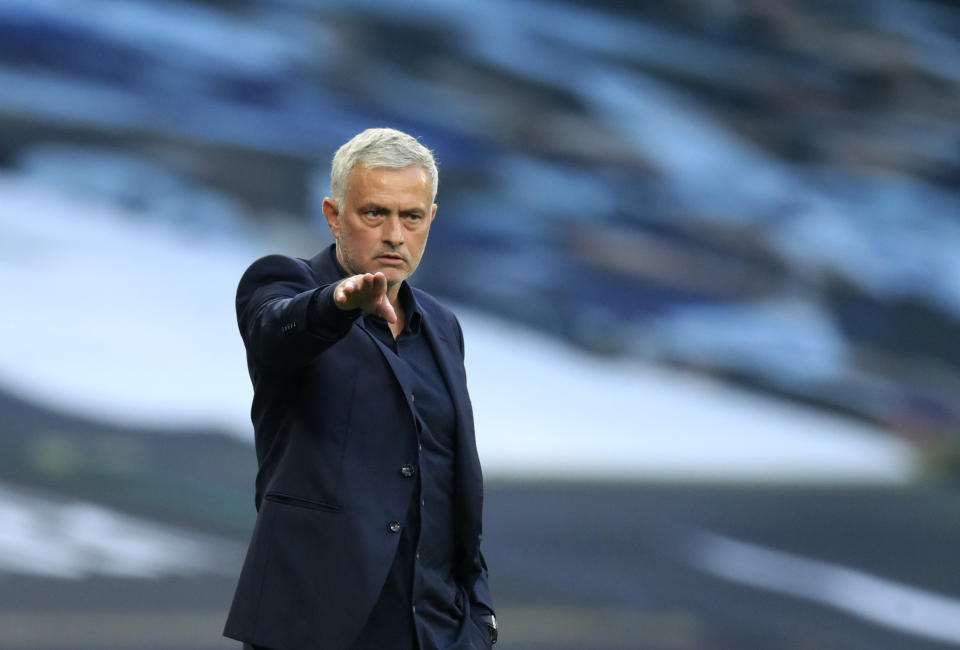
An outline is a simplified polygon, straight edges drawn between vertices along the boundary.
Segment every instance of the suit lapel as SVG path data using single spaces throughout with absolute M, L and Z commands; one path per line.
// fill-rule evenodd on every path
M 437 319 L 428 317 L 428 311 L 423 309 L 423 322 L 428 340 L 433 349 L 442 374 L 454 403 L 457 420 L 456 433 L 457 439 L 456 467 L 458 498 L 461 509 L 460 532 L 466 551 L 465 561 L 471 561 L 478 541 L 476 535 L 481 529 L 482 495 L 482 478 L 475 438 L 472 412 L 458 343 L 450 341 L 437 327 Z
M 437 330 L 437 318 L 431 318 L 428 310 L 421 307 L 422 326 L 454 405 L 456 420 L 456 499 L 459 509 L 458 531 L 466 552 L 465 562 L 472 561 L 478 540 L 476 536 L 481 527 L 482 497 L 482 479 L 473 426 L 473 418 L 458 346 Z M 390 368 L 404 396 L 412 420 L 415 426 L 415 413 L 409 390 L 399 379 L 402 375 L 396 365 L 396 357 L 373 332 L 369 331 L 360 317 L 356 324 L 377 346 Z
M 442 327 L 445 320 L 435 313 L 430 305 L 421 301 L 422 325 L 454 405 L 456 417 L 456 471 L 457 501 L 460 508 L 459 530 L 466 554 L 465 562 L 472 562 L 478 541 L 477 535 L 481 529 L 482 495 L 482 475 L 476 445 L 472 413 L 458 341 L 454 340 L 451 327 Z M 319 286 L 340 280 L 342 276 L 336 264 L 332 245 L 314 256 L 309 263 Z M 394 356 L 378 338 L 364 326 L 363 319 L 359 318 L 355 324 L 374 342 L 389 366 L 406 400 L 411 418 L 415 427 L 415 413 L 409 390 L 401 384 Z

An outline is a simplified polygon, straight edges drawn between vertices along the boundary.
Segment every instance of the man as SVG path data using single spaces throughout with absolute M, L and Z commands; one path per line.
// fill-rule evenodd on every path
M 463 363 L 463 336 L 455 315 L 405 281 L 418 267 L 436 211 L 437 169 L 432 153 L 409 135 L 392 129 L 367 129 L 343 145 L 333 157 L 330 197 L 321 206 L 336 243 L 307 261 L 273 254 L 253 262 L 239 282 L 235 306 L 254 390 L 252 413 L 258 462 L 255 499 L 258 515 L 224 633 L 251 648 L 290 650 L 489 648 L 496 639 L 496 626 L 481 546 L 482 480 Z

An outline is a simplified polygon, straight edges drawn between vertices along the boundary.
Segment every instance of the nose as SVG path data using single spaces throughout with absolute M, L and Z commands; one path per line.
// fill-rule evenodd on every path
M 399 215 L 390 215 L 384 222 L 382 233 L 383 242 L 395 248 L 403 244 L 403 229 Z

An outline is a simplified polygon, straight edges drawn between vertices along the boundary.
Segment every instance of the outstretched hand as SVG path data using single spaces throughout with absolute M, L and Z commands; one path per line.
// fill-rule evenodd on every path
M 334 290 L 334 301 L 338 308 L 348 311 L 358 308 L 367 313 L 378 314 L 391 324 L 397 322 L 397 315 L 386 294 L 387 284 L 385 275 L 381 272 L 356 275 L 342 280 Z

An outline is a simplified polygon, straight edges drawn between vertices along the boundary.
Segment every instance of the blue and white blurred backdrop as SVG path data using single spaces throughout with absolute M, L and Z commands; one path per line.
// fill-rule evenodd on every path
M 752 1 L 422 0 L 0 0 L 0 648 L 228 648 L 220 632 L 254 515 L 251 392 L 233 310 L 235 284 L 250 261 L 271 251 L 307 257 L 331 241 L 319 210 L 334 149 L 368 125 L 401 127 L 436 151 L 441 171 L 438 218 L 416 283 L 451 305 L 461 317 L 487 491 L 484 534 L 504 649 L 933 649 L 960 646 L 960 178 L 960 8 L 945 0 Z

